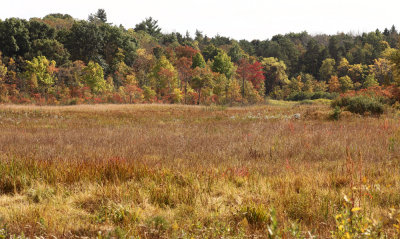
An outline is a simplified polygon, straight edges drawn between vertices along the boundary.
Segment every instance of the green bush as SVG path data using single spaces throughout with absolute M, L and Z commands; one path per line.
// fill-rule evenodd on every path
M 270 214 L 268 209 L 261 205 L 256 205 L 258 206 L 246 206 L 241 208 L 238 213 L 242 217 L 246 219 L 249 224 L 257 228 L 262 228 L 269 221 L 270 215 Z
M 384 104 L 376 98 L 365 96 L 359 95 L 361 96 L 348 97 L 350 96 L 338 98 L 331 103 L 332 108 L 340 107 L 353 113 L 361 114 L 362 115 L 368 112 L 374 115 L 381 115 L 384 111 Z
M 340 118 L 341 111 L 340 107 L 336 106 L 333 111 L 331 115 L 331 118 L 334 120 L 339 120 Z
M 338 95 L 337 93 L 321 92 L 296 92 L 291 94 L 287 97 L 287 100 L 292 101 L 315 100 L 316 99 L 335 99 Z

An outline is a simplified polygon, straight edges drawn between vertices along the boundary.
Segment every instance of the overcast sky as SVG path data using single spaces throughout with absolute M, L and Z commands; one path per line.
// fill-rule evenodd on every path
M 151 16 L 159 21 L 159 25 L 165 33 L 176 31 L 183 34 L 188 30 L 193 36 L 196 28 L 211 37 L 217 34 L 238 39 L 258 39 L 262 40 L 267 39 L 277 34 L 283 34 L 291 32 L 300 32 L 305 30 L 312 34 L 317 34 L 321 33 L 332 34 L 339 32 L 356 32 L 373 31 L 378 28 L 382 30 L 386 27 L 390 28 L 393 24 L 400 27 L 400 0 L 394 0 L 269 0 L 125 0 L 33 0 L 4 0 L 0 9 L 0 18 L 18 17 L 28 19 L 32 17 L 42 17 L 50 13 L 67 13 L 78 19 L 87 19 L 88 14 L 96 12 L 100 8 L 105 8 L 109 21 L 117 25 L 121 24 L 130 29 L 145 18 Z

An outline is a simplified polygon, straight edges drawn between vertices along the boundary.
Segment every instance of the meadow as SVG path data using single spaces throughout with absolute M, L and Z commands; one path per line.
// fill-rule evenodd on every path
M 361 116 L 344 112 L 340 120 L 330 120 L 331 108 L 323 103 L 305 104 L 271 101 L 265 105 L 240 107 L 166 105 L 98 105 L 52 106 L 0 105 L 0 238 L 20 237 L 67 238 L 309 238 L 395 238 L 399 237 L 400 187 L 400 121 L 396 111 L 388 110 L 381 117 Z

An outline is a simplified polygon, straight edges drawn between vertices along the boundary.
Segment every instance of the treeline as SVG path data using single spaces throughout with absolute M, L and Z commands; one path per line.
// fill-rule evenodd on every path
M 87 20 L 77 20 L 67 14 L 50 14 L 42 18 L 33 18 L 28 21 L 16 18 L 0 20 L 0 102 L 49 104 L 162 102 L 166 103 L 209 104 L 257 103 L 263 101 L 267 95 L 272 98 L 294 100 L 325 98 L 335 98 L 338 94 L 372 87 L 382 89 L 398 85 L 400 64 L 399 41 L 399 34 L 394 26 L 389 29 L 356 35 L 343 33 L 335 35 L 310 35 L 306 32 L 277 35 L 268 40 L 239 41 L 223 36 L 208 37 L 197 30 L 193 38 L 189 33 L 163 33 L 155 20 L 148 18 L 130 29 L 108 23 L 106 12 L 100 8 L 95 14 L 90 14 Z

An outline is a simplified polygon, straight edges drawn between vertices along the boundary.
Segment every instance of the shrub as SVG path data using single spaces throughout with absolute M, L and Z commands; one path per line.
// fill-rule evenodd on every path
M 361 208 L 356 208 L 352 207 L 352 203 L 345 197 L 345 201 L 343 210 L 335 216 L 336 226 L 335 230 L 331 232 L 333 239 L 352 238 L 386 238 L 383 234 L 382 229 L 382 225 L 375 223 L 363 213 Z
M 312 100 L 319 99 L 334 99 L 339 96 L 338 95 L 337 93 L 333 93 L 318 91 L 320 92 L 312 92 L 314 93 L 308 92 L 297 92 L 293 93 L 287 97 L 287 100 L 292 101 Z
M 363 95 L 357 95 L 359 96 L 349 97 L 348 96 L 339 98 L 332 102 L 332 108 L 341 107 L 339 108 L 344 108 L 349 111 L 353 113 L 361 114 L 370 113 L 374 115 L 381 115 L 384 111 L 384 104 L 380 102 L 377 98 L 365 96 Z
M 341 111 L 340 107 L 336 106 L 333 111 L 331 115 L 331 118 L 334 120 L 339 120 L 340 118 Z
M 238 213 L 244 219 L 246 219 L 249 224 L 257 228 L 261 228 L 269 222 L 270 214 L 268 210 L 263 206 L 261 205 L 257 205 L 259 206 L 246 206 L 240 209 Z
M 148 219 L 147 221 L 147 225 L 155 230 L 159 233 L 160 233 L 164 232 L 168 230 L 170 226 L 170 224 L 166 218 L 158 215 Z

